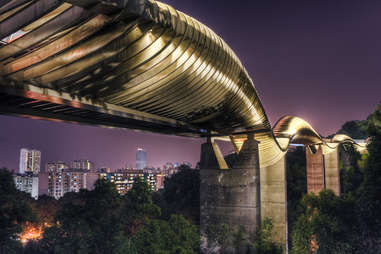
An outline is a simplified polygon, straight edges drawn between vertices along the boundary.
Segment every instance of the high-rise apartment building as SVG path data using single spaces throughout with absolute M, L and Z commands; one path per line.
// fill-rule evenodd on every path
M 78 169 L 74 169 L 68 168 L 66 164 L 62 162 L 55 163 L 50 163 L 46 164 L 46 170 L 48 173 L 48 195 L 57 199 L 61 198 L 68 192 L 79 192 L 80 189 L 86 189 L 87 185 L 87 176 L 88 170 Z
M 30 194 L 32 198 L 37 199 L 38 199 L 38 187 L 39 179 L 38 175 L 34 175 L 31 173 L 26 173 L 24 174 L 17 174 L 13 176 L 16 187 L 18 190 L 23 191 Z
M 90 171 L 94 169 L 94 163 L 89 160 L 75 160 L 74 162 L 73 160 L 72 167 L 74 169 L 85 170 Z
M 136 169 L 141 170 L 146 168 L 147 164 L 147 153 L 144 149 L 140 148 L 138 148 L 136 152 Z
M 100 173 L 99 175 L 100 179 L 104 179 L 113 183 L 115 183 L 118 193 L 122 195 L 126 194 L 132 187 L 136 177 L 139 177 L 147 182 L 151 186 L 152 190 L 156 191 L 161 188 L 163 188 L 164 176 L 156 172 L 149 170 L 140 170 L 122 169 L 112 173 Z
M 71 169 L 67 169 L 63 171 L 63 187 L 64 193 L 71 192 L 79 192 L 80 189 L 86 189 L 87 186 L 86 181 L 87 172 L 85 170 Z
M 23 191 L 30 194 L 32 198 L 38 199 L 39 180 L 39 176 L 41 159 L 41 152 L 37 150 L 32 150 L 23 148 L 20 150 L 19 173 L 13 176 L 16 187 L 18 190 Z
M 46 164 L 46 168 L 45 170 L 48 174 L 48 195 L 57 199 L 61 198 L 64 195 L 63 182 L 64 181 L 63 172 L 67 167 L 65 163 L 61 162 L 56 162 L 58 163 L 50 163 Z
M 41 157 L 41 152 L 37 150 L 32 150 L 24 148 L 23 147 L 20 151 L 20 152 L 19 173 L 22 174 L 27 173 L 31 173 L 34 175 L 38 175 L 40 171 Z

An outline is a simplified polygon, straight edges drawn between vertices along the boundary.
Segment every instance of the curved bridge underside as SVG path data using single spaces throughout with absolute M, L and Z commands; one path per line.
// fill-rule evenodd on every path
M 260 142 L 261 164 L 269 165 L 283 156 L 290 143 L 311 144 L 325 144 L 328 148 L 343 142 L 355 142 L 348 137 L 337 136 L 329 140 L 322 138 L 307 122 L 295 117 L 284 117 L 272 128 L 251 79 L 239 59 L 224 41 L 210 29 L 193 18 L 162 3 L 150 0 L 0 0 L 0 113 L 79 123 L 144 130 L 165 133 L 200 137 L 208 135 L 231 136 L 238 146 L 242 134 L 253 133 Z

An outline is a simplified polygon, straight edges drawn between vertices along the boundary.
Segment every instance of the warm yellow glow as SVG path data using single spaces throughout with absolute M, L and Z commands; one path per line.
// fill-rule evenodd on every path
M 44 233 L 44 225 L 34 225 L 29 222 L 28 222 L 23 226 L 23 230 L 22 232 L 19 236 L 22 243 L 23 244 L 25 244 L 29 241 L 33 240 L 34 241 L 42 239 L 43 231 Z

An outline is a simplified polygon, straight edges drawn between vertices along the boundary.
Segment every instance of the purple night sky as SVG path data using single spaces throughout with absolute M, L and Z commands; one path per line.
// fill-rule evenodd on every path
M 247 0 L 243 1 L 203 0 L 166 0 L 165 2 L 199 20 L 210 27 L 226 41 L 237 54 L 253 79 L 272 124 L 283 115 L 289 114 L 301 117 L 310 122 L 313 127 L 323 135 L 328 135 L 337 131 L 346 120 L 364 119 L 381 99 L 381 35 L 378 30 L 381 23 L 381 1 L 334 0 L 316 1 L 272 1 Z M 0 116 L 0 167 L 4 166 L 13 169 L 18 169 L 19 149 L 23 147 L 34 148 L 42 151 L 42 169 L 46 162 L 62 160 L 66 162 L 81 158 L 93 160 L 97 167 L 107 166 L 113 169 L 135 165 L 135 152 L 137 147 L 144 147 L 148 152 L 148 165 L 160 166 L 169 161 L 188 161 L 195 165 L 199 158 L 201 139 L 184 138 L 117 129 L 110 129 L 33 120 L 4 116 Z M 225 153 L 231 148 L 225 147 Z

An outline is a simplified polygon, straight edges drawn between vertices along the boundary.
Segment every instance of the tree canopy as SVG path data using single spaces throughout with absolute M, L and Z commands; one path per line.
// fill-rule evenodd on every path
M 0 171 L 0 253 L 11 253 L 10 248 L 18 248 L 19 242 L 15 240 L 17 240 L 19 236 L 18 235 L 22 230 L 22 224 L 28 221 L 33 221 L 36 219 L 36 215 L 33 212 L 32 208 L 30 204 L 30 198 L 24 193 L 17 190 L 14 183 L 12 175 L 8 170 L 2 168 Z
M 346 147 L 349 158 L 347 165 L 341 169 L 341 186 L 342 194 L 339 198 L 330 191 L 323 191 L 317 195 L 311 194 L 303 196 L 300 203 L 302 211 L 292 229 L 292 249 L 291 253 L 297 254 L 312 253 L 365 253 L 381 253 L 381 217 L 380 213 L 381 207 L 381 118 L 380 106 L 367 118 L 366 125 L 367 136 L 369 136 L 368 153 L 366 160 L 362 163 L 361 168 L 358 162 L 361 157 L 352 147 Z
M 161 218 L 161 208 L 155 204 L 152 199 L 153 193 L 149 184 L 137 176 L 134 182 L 132 189 L 124 196 L 119 195 L 114 184 L 101 179 L 96 182 L 93 191 L 82 190 L 78 193 L 68 193 L 58 201 L 46 199 L 40 206 L 46 207 L 44 203 L 59 202 L 58 207 L 51 227 L 46 228 L 42 240 L 28 243 L 22 252 L 27 253 L 51 254 L 49 253 L 66 254 L 72 253 L 79 254 L 109 254 L 168 253 L 184 253 L 189 254 L 198 253 L 200 237 L 198 227 L 190 222 L 180 214 L 170 214 L 168 219 Z M 190 197 L 184 190 L 185 197 Z M 179 177 L 176 181 L 183 182 Z
M 200 175 L 199 170 L 190 169 L 187 165 L 181 165 L 178 172 L 171 177 L 165 179 L 164 188 L 162 194 L 161 201 L 164 212 L 164 216 L 168 218 L 170 214 L 182 214 L 196 224 L 199 224 L 200 212 L 199 205 L 200 207 Z
M 337 133 L 340 134 L 344 134 L 349 136 L 355 139 L 366 139 L 368 136 L 367 127 L 367 121 L 365 120 L 360 120 L 362 121 L 356 120 L 352 120 L 354 121 L 349 121 L 345 123 Z

